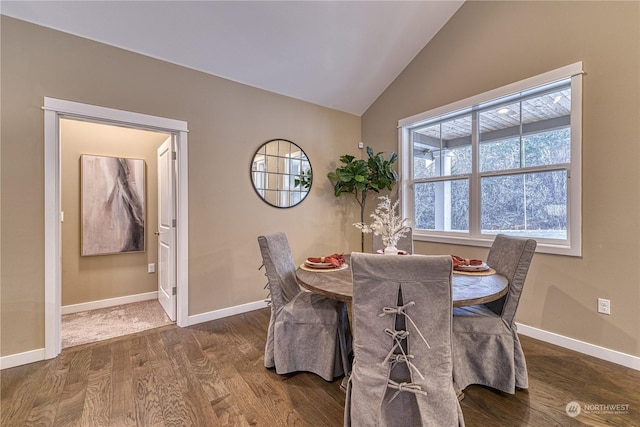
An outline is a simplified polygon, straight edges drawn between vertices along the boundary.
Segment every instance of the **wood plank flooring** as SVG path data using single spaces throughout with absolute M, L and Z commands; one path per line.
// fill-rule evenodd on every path
M 303 373 L 282 376 L 263 367 L 263 354 L 269 315 L 268 308 L 185 328 L 172 325 L 127 336 L 65 349 L 58 358 L 0 371 L 0 423 L 3 427 L 18 426 L 199 426 L 342 426 L 344 394 L 340 389 L 340 380 L 330 383 L 313 374 Z M 622 367 L 528 338 L 521 337 L 529 368 L 530 389 L 509 395 L 478 386 L 469 386 L 461 403 L 467 426 L 541 426 L 640 426 L 640 372 Z M 568 416 L 564 408 L 572 400 L 581 404 L 582 412 L 574 418 Z M 615 414 L 602 405 L 628 405 L 626 412 Z

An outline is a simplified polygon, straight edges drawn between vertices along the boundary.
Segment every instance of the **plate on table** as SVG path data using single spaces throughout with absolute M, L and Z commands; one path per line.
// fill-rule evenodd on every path
M 332 264 L 327 262 L 314 262 L 307 259 L 303 264 L 310 268 L 321 269 L 327 269 L 334 268 L 336 267 Z
M 490 269 L 490 267 L 484 262 L 480 265 L 461 265 L 454 267 L 455 270 L 462 271 L 473 272 L 486 271 Z
M 402 250 L 398 250 L 398 255 L 406 255 L 409 253 L 406 251 Z M 384 250 L 382 249 L 378 249 L 376 252 L 379 254 L 384 254 Z

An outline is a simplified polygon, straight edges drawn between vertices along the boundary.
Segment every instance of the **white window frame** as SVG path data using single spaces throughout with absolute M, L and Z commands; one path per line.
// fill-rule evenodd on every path
M 289 206 L 292 202 L 295 205 L 301 202 L 303 192 L 301 188 L 297 190 L 290 184 L 292 176 L 297 176 L 307 171 L 300 167 L 300 170 L 293 170 L 293 164 L 292 160 L 299 160 L 299 165 L 302 166 L 303 157 L 308 163 L 308 158 L 304 155 L 302 149 L 285 154 L 286 161 L 284 163 L 284 175 L 282 176 L 283 184 L 282 186 L 283 190 L 281 203 L 285 206 Z M 293 202 L 291 200 L 297 192 L 299 198 L 301 199 Z
M 567 240 L 560 240 L 537 238 L 537 252 L 573 256 L 582 256 L 582 217 L 581 213 L 582 203 L 581 172 L 582 132 L 582 78 L 583 74 L 582 61 L 572 64 L 462 100 L 399 120 L 398 125 L 398 142 L 400 182 L 399 187 L 403 217 L 414 219 L 413 165 L 412 144 L 409 130 L 438 116 L 443 116 L 469 109 L 475 106 L 571 77 L 571 159 L 567 187 Z M 482 235 L 471 224 L 479 222 L 478 191 L 470 188 L 470 231 L 465 233 L 424 230 L 414 230 L 413 240 L 487 247 L 493 243 L 493 236 Z M 470 184 L 479 179 L 477 171 L 473 172 Z
M 266 198 L 265 190 L 268 186 L 267 180 L 268 178 L 265 165 L 266 163 L 266 157 L 263 155 L 256 155 L 255 160 L 254 158 L 252 169 L 254 185 L 255 188 L 262 198 Z

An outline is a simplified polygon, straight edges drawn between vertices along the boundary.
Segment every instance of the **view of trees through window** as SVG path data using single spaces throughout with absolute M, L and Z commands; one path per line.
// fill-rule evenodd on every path
M 541 89 L 527 96 L 513 96 L 503 102 L 495 101 L 489 106 L 480 106 L 453 117 L 440 119 L 411 129 L 413 161 L 414 223 L 415 229 L 469 233 L 471 221 L 476 220 L 481 234 L 495 234 L 528 235 L 554 239 L 567 239 L 568 183 L 571 159 L 571 133 L 570 129 L 571 93 L 569 82 Z M 475 216 L 470 205 L 475 187 L 479 193 Z

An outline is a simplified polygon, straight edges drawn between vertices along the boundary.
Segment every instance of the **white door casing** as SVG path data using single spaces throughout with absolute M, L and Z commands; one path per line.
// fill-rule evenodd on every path
M 174 222 L 175 218 L 174 201 L 174 181 L 173 136 L 169 136 L 157 150 L 158 188 L 158 267 L 157 271 L 158 285 L 158 300 L 171 320 L 176 321 L 175 254 L 175 231 Z
M 44 360 L 56 357 L 61 351 L 61 223 L 60 145 L 59 122 L 60 118 L 68 118 L 156 131 L 172 134 L 175 139 L 175 150 L 177 159 L 175 163 L 175 217 L 176 221 L 175 234 L 175 285 L 177 290 L 176 301 L 176 324 L 181 327 L 189 326 L 188 307 L 188 143 L 188 122 L 52 98 L 44 97 L 44 242 L 45 250 L 44 265 L 45 329 Z

